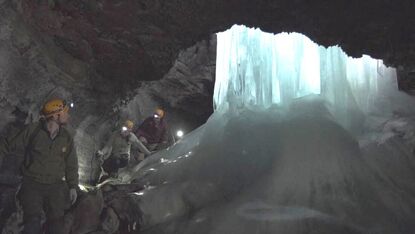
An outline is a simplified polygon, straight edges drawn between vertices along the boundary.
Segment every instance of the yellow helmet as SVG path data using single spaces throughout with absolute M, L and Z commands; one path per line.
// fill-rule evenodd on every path
M 52 99 L 48 101 L 44 104 L 44 105 L 41 112 L 42 112 L 43 115 L 48 116 L 59 113 L 63 112 L 67 112 L 69 111 L 69 107 L 67 105 L 65 100 L 61 99 Z
M 160 109 L 162 108 L 157 108 L 154 112 L 154 114 L 156 114 L 161 118 L 163 118 L 165 113 L 164 110 Z
M 134 126 L 134 125 L 133 121 L 129 120 L 127 120 L 124 122 L 124 126 L 127 127 L 128 130 L 132 130 Z

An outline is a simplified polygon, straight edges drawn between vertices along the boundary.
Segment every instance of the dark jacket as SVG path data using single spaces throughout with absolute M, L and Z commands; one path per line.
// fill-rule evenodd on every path
M 149 116 L 151 117 L 146 118 L 142 124 L 139 127 L 136 133 L 137 137 L 145 137 L 149 145 L 150 144 L 154 144 L 158 143 L 167 142 L 168 138 L 167 126 L 166 122 L 163 117 L 157 125 L 156 121 L 155 121 L 153 116 Z
M 22 175 L 30 178 L 39 183 L 50 184 L 56 183 L 65 179 L 70 188 L 74 188 L 78 186 L 79 175 L 78 174 L 78 162 L 75 148 L 74 147 L 73 137 L 71 135 L 65 128 L 61 127 L 56 137 L 52 140 L 50 137 L 43 120 L 39 122 L 27 125 L 20 133 L 13 137 L 3 139 L 0 143 L 0 158 L 1 158 L 8 154 L 15 152 L 22 154 L 24 154 L 25 150 L 29 143 L 29 138 L 35 134 L 32 143 L 32 147 L 28 151 L 28 155 L 30 155 L 30 160 L 27 160 L 26 165 L 22 165 Z M 38 127 L 40 123 L 40 129 Z M 38 130 L 36 134 L 36 129 Z

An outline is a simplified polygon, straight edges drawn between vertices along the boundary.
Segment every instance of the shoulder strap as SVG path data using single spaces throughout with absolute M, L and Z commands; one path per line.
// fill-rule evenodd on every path
M 33 158 L 31 153 L 29 152 L 31 151 L 33 146 L 33 142 L 34 138 L 38 135 L 39 132 L 41 127 L 41 123 L 39 122 L 36 127 L 32 133 L 29 137 L 28 143 L 26 147 L 25 148 L 24 160 L 23 165 L 25 168 L 29 168 L 30 166 L 33 162 Z

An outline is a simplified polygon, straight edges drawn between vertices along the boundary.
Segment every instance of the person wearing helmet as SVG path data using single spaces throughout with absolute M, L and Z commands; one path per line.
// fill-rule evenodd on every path
M 135 146 L 143 153 L 150 156 L 150 152 L 136 136 L 132 131 L 134 126 L 133 122 L 131 120 L 127 120 L 122 126 L 120 130 L 113 133 L 105 145 L 102 149 L 97 151 L 97 155 L 100 161 L 103 162 L 103 168 L 105 172 L 107 172 L 110 177 L 118 177 L 118 170 L 127 166 L 129 162 L 130 158 L 131 145 Z
M 46 225 L 48 233 L 63 233 L 63 224 L 64 210 L 67 203 L 66 199 L 69 186 L 69 195 L 72 205 L 76 201 L 79 176 L 78 173 L 78 162 L 72 135 L 64 127 L 69 121 L 69 107 L 63 99 L 51 99 L 45 103 L 41 111 L 42 118 L 38 122 L 27 125 L 21 132 L 14 136 L 3 139 L 0 145 L 0 158 L 13 152 L 24 157 L 21 167 L 22 181 L 18 196 L 23 210 L 24 234 L 35 233 L 41 233 L 41 218 L 42 210 L 45 209 L 46 219 Z
M 157 108 L 152 115 L 146 118 L 141 125 L 137 128 L 136 134 L 139 138 L 151 151 L 155 150 L 159 150 L 167 145 L 168 139 L 167 124 L 165 118 L 165 111 L 160 108 Z

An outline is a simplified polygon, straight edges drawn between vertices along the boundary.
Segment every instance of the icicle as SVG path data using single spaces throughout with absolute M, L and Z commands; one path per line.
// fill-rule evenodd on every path
M 359 128 L 354 124 L 362 122 L 363 114 L 368 112 L 379 91 L 379 84 L 385 84 L 396 78 L 395 69 L 385 67 L 381 61 L 373 59 L 367 56 L 357 59 L 348 57 L 339 47 L 335 46 L 327 49 L 314 43 L 304 35 L 297 33 L 283 33 L 275 35 L 258 30 L 236 25 L 227 31 L 218 34 L 218 39 L 216 73 L 216 81 L 214 93 L 214 108 L 216 109 L 224 103 L 228 106 L 234 108 L 245 106 L 258 106 L 267 108 L 273 104 L 281 104 L 288 103 L 294 99 L 312 94 L 320 95 L 326 102 L 333 116 L 344 126 L 348 128 Z M 388 89 L 396 89 L 396 87 L 388 85 Z

